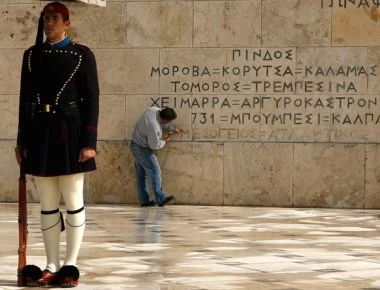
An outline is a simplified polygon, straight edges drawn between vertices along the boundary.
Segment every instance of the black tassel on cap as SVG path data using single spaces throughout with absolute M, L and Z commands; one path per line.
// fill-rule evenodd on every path
M 44 22 L 44 14 L 42 11 L 39 18 L 37 34 L 36 39 L 36 45 L 42 45 L 43 43 L 43 38 Z

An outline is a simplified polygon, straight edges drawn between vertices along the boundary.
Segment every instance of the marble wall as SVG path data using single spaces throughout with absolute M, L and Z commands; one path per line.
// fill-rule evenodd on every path
M 72 27 L 69 34 L 75 41 L 89 46 L 96 54 L 101 91 L 101 110 L 99 126 L 98 171 L 86 175 L 85 196 L 88 203 L 137 203 L 136 196 L 133 159 L 129 150 L 131 133 L 135 122 L 144 109 L 149 106 L 172 107 L 179 113 L 175 124 L 185 131 L 174 137 L 165 148 L 157 153 L 162 166 L 164 190 L 176 196 L 176 204 L 256 206 L 364 208 L 380 208 L 380 60 L 380 1 L 355 0 L 211 0 L 156 1 L 144 0 L 108 0 L 106 9 L 77 2 L 66 2 L 71 13 Z M 0 201 L 17 202 L 18 170 L 14 157 L 22 51 L 34 43 L 39 12 L 47 1 L 21 0 L 0 0 L 0 110 L 2 118 L 0 125 L 0 151 L 2 155 L 0 182 Z M 28 178 L 28 196 L 30 201 L 38 201 L 38 196 L 32 176 Z

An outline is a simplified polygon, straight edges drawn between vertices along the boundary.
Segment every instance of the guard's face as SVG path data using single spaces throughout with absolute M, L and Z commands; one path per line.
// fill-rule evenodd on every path
M 68 29 L 70 26 L 70 21 L 64 21 L 61 14 L 59 13 L 46 13 L 44 17 L 44 31 L 48 42 L 54 43 L 63 39 L 66 34 Z

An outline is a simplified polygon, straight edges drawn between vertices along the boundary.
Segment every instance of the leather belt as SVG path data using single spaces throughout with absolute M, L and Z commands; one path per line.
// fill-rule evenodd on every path
M 55 113 L 56 111 L 57 110 L 64 114 L 70 114 L 71 111 L 79 108 L 79 104 L 75 101 L 64 103 L 57 106 L 56 106 L 49 104 L 39 104 L 27 102 L 27 112 L 29 116 L 33 116 L 36 113 Z

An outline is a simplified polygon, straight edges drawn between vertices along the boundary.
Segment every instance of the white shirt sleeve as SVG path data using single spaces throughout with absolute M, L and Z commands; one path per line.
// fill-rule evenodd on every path
M 147 132 L 147 136 L 149 148 L 154 149 L 160 149 L 164 147 L 166 143 L 163 139 L 162 141 L 162 131 L 158 124 L 153 124 L 151 123 L 152 128 L 148 129 Z

